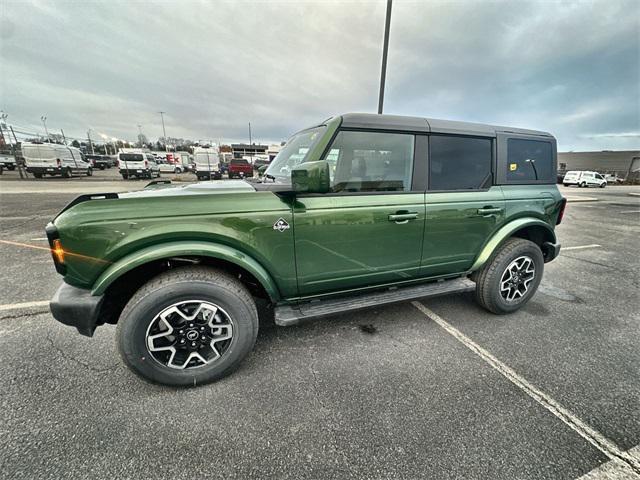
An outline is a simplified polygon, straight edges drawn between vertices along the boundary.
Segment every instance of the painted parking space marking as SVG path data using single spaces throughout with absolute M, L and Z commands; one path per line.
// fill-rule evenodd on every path
M 593 248 L 599 248 L 602 246 L 598 244 L 588 244 L 590 245 L 586 245 L 567 247 L 561 248 L 561 251 L 566 251 L 577 250 Z
M 625 463 L 617 459 L 606 462 L 579 478 L 578 480 L 640 480 L 640 475 L 637 474 Z M 640 458 L 640 444 L 626 452 L 628 453 L 636 458 Z
M 413 301 L 412 305 L 420 311 L 428 318 L 436 323 L 448 333 L 515 385 L 568 426 L 612 460 L 616 460 L 627 465 L 626 466 L 640 476 L 640 459 L 628 452 L 622 450 L 602 434 L 584 422 L 574 414 L 544 392 L 529 382 L 523 377 L 443 319 L 418 301 Z
M 7 311 L 20 309 L 24 309 L 40 307 L 44 307 L 49 305 L 49 301 L 32 301 L 34 302 L 29 302 L 10 304 L 6 304 L 0 305 L 0 311 Z
M 618 212 L 621 214 L 629 214 L 640 213 L 640 210 L 627 210 L 629 211 L 624 211 Z

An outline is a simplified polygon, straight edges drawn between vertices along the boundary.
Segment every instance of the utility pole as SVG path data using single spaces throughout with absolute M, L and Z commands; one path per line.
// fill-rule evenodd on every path
M 163 142 L 165 146 L 165 150 L 166 152 L 168 151 L 167 147 L 166 134 L 164 120 L 163 114 L 167 112 L 160 111 L 159 114 L 160 112 L 162 122 L 163 132 Z
M 46 124 L 47 117 L 44 114 L 42 117 L 41 115 L 41 120 L 44 126 L 47 137 L 47 141 L 50 142 L 50 139 L 48 131 Z
M 251 128 L 251 124 L 250 122 L 248 123 L 249 127 L 249 148 L 251 149 L 252 143 L 252 135 Z M 253 151 L 251 150 L 250 151 L 252 162 L 253 164 Z
M 93 155 L 95 154 L 94 149 L 90 135 L 91 128 L 87 132 L 87 136 L 89 145 L 91 149 L 91 154 Z
M 378 109 L 378 114 L 382 114 L 383 110 L 384 95 L 386 76 L 386 72 L 388 51 L 389 35 L 391 15 L 392 5 L 392 0 L 387 0 L 387 4 L 385 26 L 383 50 L 381 72 L 380 83 L 380 87 Z

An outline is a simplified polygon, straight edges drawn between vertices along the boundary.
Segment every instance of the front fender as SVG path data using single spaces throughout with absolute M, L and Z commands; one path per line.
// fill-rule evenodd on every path
M 508 223 L 499 229 L 489 240 L 484 246 L 469 271 L 475 271 L 481 268 L 491 256 L 498 246 L 520 229 L 532 226 L 537 226 L 542 227 L 550 234 L 550 238 L 553 243 L 557 242 L 554 230 L 546 223 L 539 219 L 531 217 L 519 218 Z
M 92 295 L 102 295 L 115 280 L 125 273 L 139 266 L 149 262 L 166 258 L 190 256 L 203 256 L 215 258 L 230 262 L 248 271 L 259 281 L 273 301 L 277 301 L 281 298 L 279 291 L 271 276 L 264 267 L 251 257 L 240 251 L 228 246 L 204 242 L 192 241 L 188 242 L 171 242 L 155 246 L 147 247 L 139 250 L 120 259 L 103 272 L 94 284 L 92 290 Z

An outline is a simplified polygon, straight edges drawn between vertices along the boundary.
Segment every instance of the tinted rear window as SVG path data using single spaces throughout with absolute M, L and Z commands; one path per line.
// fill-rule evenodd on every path
M 517 139 L 508 139 L 507 168 L 507 173 L 506 177 L 507 181 L 520 182 L 529 181 L 548 180 L 554 183 L 553 174 L 553 152 L 551 143 L 544 141 Z
M 122 153 L 119 155 L 119 159 L 123 161 L 143 161 L 143 155 L 141 154 L 136 154 Z
M 481 188 L 491 183 L 492 139 L 439 135 L 431 135 L 430 140 L 430 149 L 429 164 L 430 168 L 429 181 L 430 190 L 468 190 Z
M 246 165 L 249 163 L 245 160 L 243 159 L 239 159 L 237 160 L 231 160 L 230 164 L 231 163 L 233 165 Z

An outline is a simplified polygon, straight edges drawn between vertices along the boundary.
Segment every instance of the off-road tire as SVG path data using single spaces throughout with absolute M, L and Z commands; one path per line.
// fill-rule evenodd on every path
M 126 365 L 135 373 L 147 381 L 172 386 L 194 386 L 215 381 L 233 372 L 254 346 L 258 331 L 258 316 L 254 300 L 242 283 L 227 273 L 213 268 L 194 266 L 190 266 L 167 271 L 152 279 L 138 290 L 126 305 L 119 319 L 116 332 L 116 341 L 119 352 Z M 233 335 L 228 346 L 222 355 L 210 364 L 182 370 L 175 369 L 163 364 L 154 358 L 147 348 L 147 329 L 155 317 L 166 308 L 179 302 L 188 300 L 204 300 L 217 305 L 229 314 L 233 327 Z
M 472 278 L 476 283 L 476 301 L 485 309 L 496 314 L 505 314 L 514 312 L 523 306 L 533 297 L 541 281 L 544 269 L 544 258 L 540 246 L 528 240 L 520 238 L 510 238 L 496 250 L 481 270 L 475 273 Z M 512 261 L 524 255 L 534 260 L 535 276 L 528 289 L 524 295 L 516 300 L 509 302 L 500 294 L 500 284 L 502 276 L 509 265 Z

